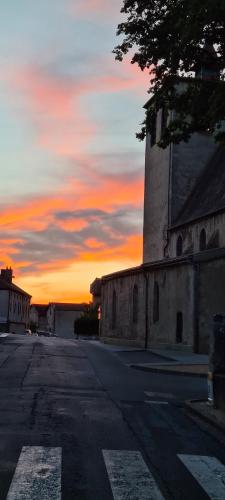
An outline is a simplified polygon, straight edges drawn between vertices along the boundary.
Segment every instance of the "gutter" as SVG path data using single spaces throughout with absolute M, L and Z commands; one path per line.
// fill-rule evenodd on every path
M 193 287 L 193 323 L 194 337 L 193 348 L 193 352 L 197 354 L 199 353 L 199 300 L 199 296 L 200 274 L 200 264 L 196 263 L 193 263 L 194 274 Z
M 148 347 L 148 338 L 149 320 L 149 311 L 148 307 L 149 299 L 149 276 L 145 272 L 143 273 L 145 280 L 145 343 L 144 348 L 147 349 Z

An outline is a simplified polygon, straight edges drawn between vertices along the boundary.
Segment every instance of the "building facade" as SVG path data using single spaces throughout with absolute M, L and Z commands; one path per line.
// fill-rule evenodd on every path
M 40 330 L 47 331 L 49 330 L 47 316 L 48 305 L 40 304 L 32 304 L 30 307 L 30 327 L 32 331 Z
M 76 319 L 82 316 L 84 312 L 88 309 L 88 305 L 84 303 L 80 304 L 68 303 L 50 303 L 47 312 L 47 318 L 48 328 L 51 333 L 63 338 L 74 338 L 75 333 L 74 330 L 74 323 Z
M 0 280 L 0 331 L 24 334 L 25 329 L 29 327 L 29 312 L 31 296 L 26 292 L 17 286 L 12 282 L 13 272 L 11 268 L 1 269 Z
M 202 353 L 208 352 L 209 336 L 212 328 L 213 314 L 225 314 L 225 176 L 225 147 L 216 145 L 214 139 L 207 132 L 195 133 L 188 142 L 169 146 L 161 150 L 156 143 L 161 134 L 163 114 L 161 109 L 157 115 L 155 133 L 146 137 L 143 251 L 143 262 L 141 266 L 101 277 L 101 292 L 102 314 L 100 333 L 103 340 L 147 347 L 176 347 Z M 147 106 L 152 105 L 150 100 Z

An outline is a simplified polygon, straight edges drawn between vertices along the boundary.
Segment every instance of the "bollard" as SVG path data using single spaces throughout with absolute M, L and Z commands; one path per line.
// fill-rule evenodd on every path
M 215 378 L 216 374 L 225 374 L 225 316 L 216 314 L 213 319 L 213 329 L 210 341 L 209 365 L 208 380 L 208 402 L 210 405 L 217 406 L 217 398 L 221 395 L 217 395 L 215 389 Z
M 213 379 L 213 374 L 212 372 L 208 372 L 208 380 L 207 378 L 208 384 L 208 403 L 210 406 L 214 406 L 214 396 Z

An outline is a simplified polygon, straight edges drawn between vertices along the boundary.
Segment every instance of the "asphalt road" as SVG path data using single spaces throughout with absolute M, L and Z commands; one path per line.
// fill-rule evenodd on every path
M 201 398 L 206 396 L 206 384 L 205 379 L 164 374 L 158 374 L 136 371 L 128 366 L 134 358 L 146 357 L 153 362 L 157 359 L 147 353 L 119 351 L 94 342 L 10 335 L 0 340 L 0 500 L 158 500 L 169 499 L 177 500 L 202 499 L 225 500 L 225 451 L 223 445 L 187 415 L 182 402 L 189 398 Z

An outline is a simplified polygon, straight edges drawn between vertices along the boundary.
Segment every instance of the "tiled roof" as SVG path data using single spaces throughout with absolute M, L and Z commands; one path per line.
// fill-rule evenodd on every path
M 219 211 L 225 210 L 225 146 L 220 146 L 217 150 L 204 169 L 203 173 L 192 192 L 188 198 L 183 208 L 172 227 L 183 225 L 213 214 Z

